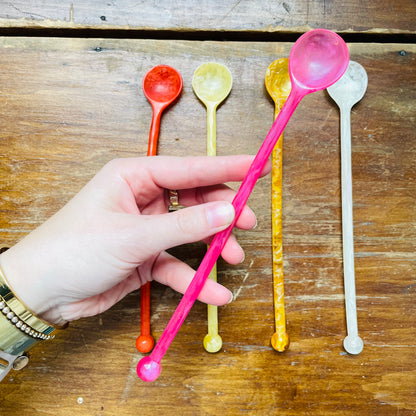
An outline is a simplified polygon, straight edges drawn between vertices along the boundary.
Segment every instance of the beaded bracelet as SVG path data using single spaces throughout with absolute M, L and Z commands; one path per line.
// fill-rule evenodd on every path
M 45 334 L 45 333 L 37 331 L 28 324 L 27 324 L 16 315 L 10 308 L 7 303 L 1 295 L 0 298 L 0 310 L 10 322 L 13 325 L 17 328 L 22 332 L 36 339 L 47 340 L 54 338 L 54 335 Z

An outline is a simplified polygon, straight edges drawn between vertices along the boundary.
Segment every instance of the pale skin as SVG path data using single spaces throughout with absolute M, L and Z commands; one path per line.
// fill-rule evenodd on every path
M 183 293 L 196 272 L 186 264 L 165 252 L 169 248 L 196 241 L 209 242 L 211 236 L 227 227 L 234 218 L 233 199 L 236 192 L 223 183 L 242 180 L 253 160 L 253 156 L 195 157 L 182 158 L 157 156 L 153 157 L 114 160 L 105 165 L 79 193 L 52 217 L 0 256 L 0 264 L 14 293 L 33 311 L 53 324 L 61 325 L 73 320 L 98 314 L 106 310 L 148 281 L 155 280 Z M 223 286 L 208 279 L 198 299 L 203 302 L 219 306 L 232 301 L 232 293 Z M 244 252 L 232 234 L 222 252 L 223 259 L 233 265 L 244 261 Z M 247 230 L 256 226 L 256 216 L 246 205 L 235 226 Z M 166 189 L 178 190 L 180 204 L 186 207 L 178 211 L 168 213 L 169 202 Z M 262 175 L 268 174 L 271 167 L 268 163 Z

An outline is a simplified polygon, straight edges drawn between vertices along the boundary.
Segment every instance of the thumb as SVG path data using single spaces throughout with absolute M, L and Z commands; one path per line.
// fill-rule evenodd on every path
M 186 208 L 173 212 L 159 215 L 143 216 L 138 217 L 139 223 L 136 225 L 139 229 L 137 234 L 142 244 L 146 240 L 146 248 L 152 254 L 156 254 L 169 248 L 184 244 L 202 240 L 228 227 L 233 221 L 235 214 L 234 208 L 231 203 L 223 201 L 217 201 Z M 145 220 L 145 224 L 141 221 Z

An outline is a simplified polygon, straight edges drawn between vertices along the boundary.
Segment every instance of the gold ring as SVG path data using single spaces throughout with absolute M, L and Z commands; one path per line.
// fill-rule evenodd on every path
M 179 205 L 179 198 L 178 191 L 176 190 L 168 190 L 168 193 L 170 205 L 172 207 L 178 207 Z

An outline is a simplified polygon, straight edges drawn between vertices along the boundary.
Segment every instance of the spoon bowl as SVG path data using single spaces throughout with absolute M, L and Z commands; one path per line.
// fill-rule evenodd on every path
M 265 83 L 266 89 L 275 104 L 275 119 L 278 113 L 286 101 L 290 93 L 291 89 L 291 84 L 289 72 L 289 62 L 287 58 L 282 58 L 272 62 L 267 69 L 265 77 Z
M 362 65 L 354 61 L 350 61 L 347 69 L 343 76 L 334 84 L 330 86 L 327 90 L 332 99 L 336 102 L 339 107 L 344 106 L 351 108 L 362 99 L 366 91 L 368 84 L 368 77 L 366 72 Z
M 143 79 L 143 90 L 145 95 L 150 102 L 161 103 L 165 106 L 167 106 L 173 102 L 179 95 L 182 89 L 183 81 L 179 73 L 173 68 L 167 65 L 158 65 L 149 70 L 145 75 Z
M 151 105 L 153 110 L 152 121 L 150 129 L 148 151 L 147 155 L 150 156 L 156 155 L 157 151 L 157 142 L 159 134 L 161 114 L 165 109 L 177 99 L 182 90 L 183 84 L 182 78 L 178 71 L 171 67 L 166 65 L 158 65 L 149 70 L 144 76 L 142 86 L 144 93 Z
M 232 75 L 226 66 L 213 62 L 208 62 L 199 66 L 194 73 L 192 83 L 193 90 L 199 99 L 207 106 L 213 103 L 217 105 L 223 101 L 230 93 L 232 86 Z
M 159 377 L 161 369 L 160 362 L 176 335 L 202 289 L 210 272 L 224 247 L 252 191 L 257 180 L 260 176 L 273 149 L 290 118 L 302 98 L 307 94 L 327 87 L 338 80 L 342 75 L 347 67 L 349 58 L 347 46 L 337 34 L 323 29 L 316 29 L 300 37 L 293 47 L 291 53 L 289 67 L 292 83 L 292 90 L 286 102 L 283 106 L 253 161 L 233 201 L 235 216 L 233 221 L 228 228 L 216 234 L 198 269 L 158 342 L 150 355 L 139 361 L 137 368 L 137 374 L 144 381 L 154 381 Z M 307 51 L 310 43 L 314 44 L 314 52 L 309 60 L 303 59 L 301 55 Z M 311 67 L 308 69 L 296 68 L 299 64 Z M 335 59 L 338 53 L 342 58 Z M 330 69 L 325 68 L 326 62 Z M 320 72 L 321 67 L 326 71 Z
M 324 89 L 336 82 L 344 73 L 348 64 L 349 56 L 348 49 L 342 39 L 335 33 L 331 31 L 323 29 L 315 29 L 304 34 L 296 41 L 296 47 L 292 48 L 289 59 L 289 68 L 292 84 L 296 83 L 298 87 L 308 90 L 311 92 Z

